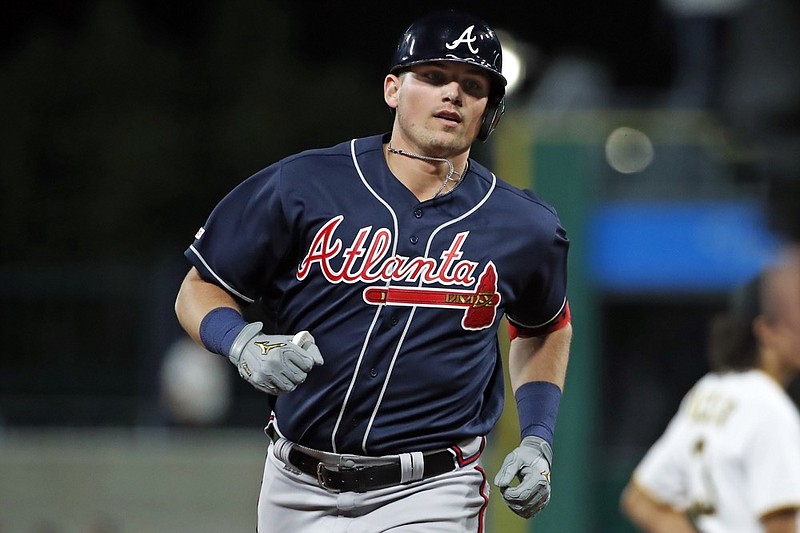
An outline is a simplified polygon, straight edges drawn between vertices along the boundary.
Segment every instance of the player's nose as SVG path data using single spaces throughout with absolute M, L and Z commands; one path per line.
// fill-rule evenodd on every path
M 455 80 L 443 85 L 443 99 L 444 101 L 452 103 L 456 105 L 460 105 L 462 101 L 462 90 L 461 86 L 459 82 Z

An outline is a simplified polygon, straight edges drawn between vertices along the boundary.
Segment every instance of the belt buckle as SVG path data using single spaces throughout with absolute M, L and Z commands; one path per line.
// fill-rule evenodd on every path
M 342 490 L 328 485 L 325 479 L 325 472 L 340 472 L 343 470 L 354 470 L 345 466 L 319 462 L 317 465 L 317 484 L 321 487 L 329 492 L 338 493 Z
M 322 462 L 318 462 L 316 470 L 316 475 L 319 486 L 329 492 L 335 493 L 339 493 L 341 490 L 328 486 L 326 483 L 324 472 L 329 466 L 337 468 L 333 471 L 338 471 L 338 466 L 334 465 L 329 465 Z
M 353 471 L 359 469 L 355 464 L 353 460 L 342 455 L 338 464 L 318 462 L 316 470 L 318 485 L 322 488 L 330 492 L 337 493 L 341 492 L 341 489 L 329 486 L 326 482 L 325 473 L 328 472 L 335 472 Z

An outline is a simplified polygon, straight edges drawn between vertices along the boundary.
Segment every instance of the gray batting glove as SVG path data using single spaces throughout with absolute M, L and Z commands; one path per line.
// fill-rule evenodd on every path
M 552 460 L 552 448 L 545 440 L 535 436 L 526 436 L 516 449 L 507 455 L 501 468 L 495 478 L 494 483 L 500 488 L 502 496 L 511 510 L 523 518 L 531 518 L 540 512 L 549 502 L 551 493 L 550 474 L 550 468 Z M 520 483 L 514 487 L 510 486 L 515 477 L 519 477 Z
M 234 341 L 228 359 L 238 368 L 239 374 L 256 388 L 269 394 L 277 395 L 294 390 L 300 384 L 304 382 L 309 371 L 316 365 L 322 365 L 324 361 L 311 335 L 304 330 L 294 336 L 278 335 L 266 335 L 261 332 L 263 325 L 260 321 L 246 325 Z

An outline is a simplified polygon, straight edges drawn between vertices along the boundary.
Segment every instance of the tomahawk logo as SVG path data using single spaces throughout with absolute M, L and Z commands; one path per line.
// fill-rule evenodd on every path
M 363 297 L 367 303 L 378 305 L 384 304 L 389 305 L 433 307 L 463 309 L 461 325 L 465 330 L 479 330 L 484 329 L 492 325 L 496 316 L 496 310 L 500 300 L 500 295 L 497 291 L 497 276 L 494 264 L 490 261 L 479 277 L 475 290 L 471 291 L 446 288 L 442 289 L 421 287 L 400 287 L 396 286 L 382 287 L 369 287 L 364 290 Z
M 461 43 L 466 43 L 473 55 L 474 54 L 478 54 L 478 48 L 473 46 L 473 42 L 477 41 L 477 37 L 473 37 L 472 33 L 475 25 L 471 25 L 463 31 L 459 38 L 449 43 L 445 43 L 445 45 L 449 50 L 453 50 L 457 48 Z

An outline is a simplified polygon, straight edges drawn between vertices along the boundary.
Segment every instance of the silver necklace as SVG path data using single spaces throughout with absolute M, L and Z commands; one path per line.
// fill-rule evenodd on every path
M 454 183 L 453 187 L 444 194 L 448 194 L 454 190 L 461 182 L 462 174 L 456 171 L 454 165 L 449 159 L 423 155 L 399 149 L 395 149 L 392 145 L 390 140 L 386 147 L 390 153 L 392 153 L 426 161 L 445 162 L 449 166 L 449 170 L 443 181 L 441 186 L 431 199 L 437 198 L 445 188 L 449 182 Z M 454 174 L 458 178 L 453 178 Z

